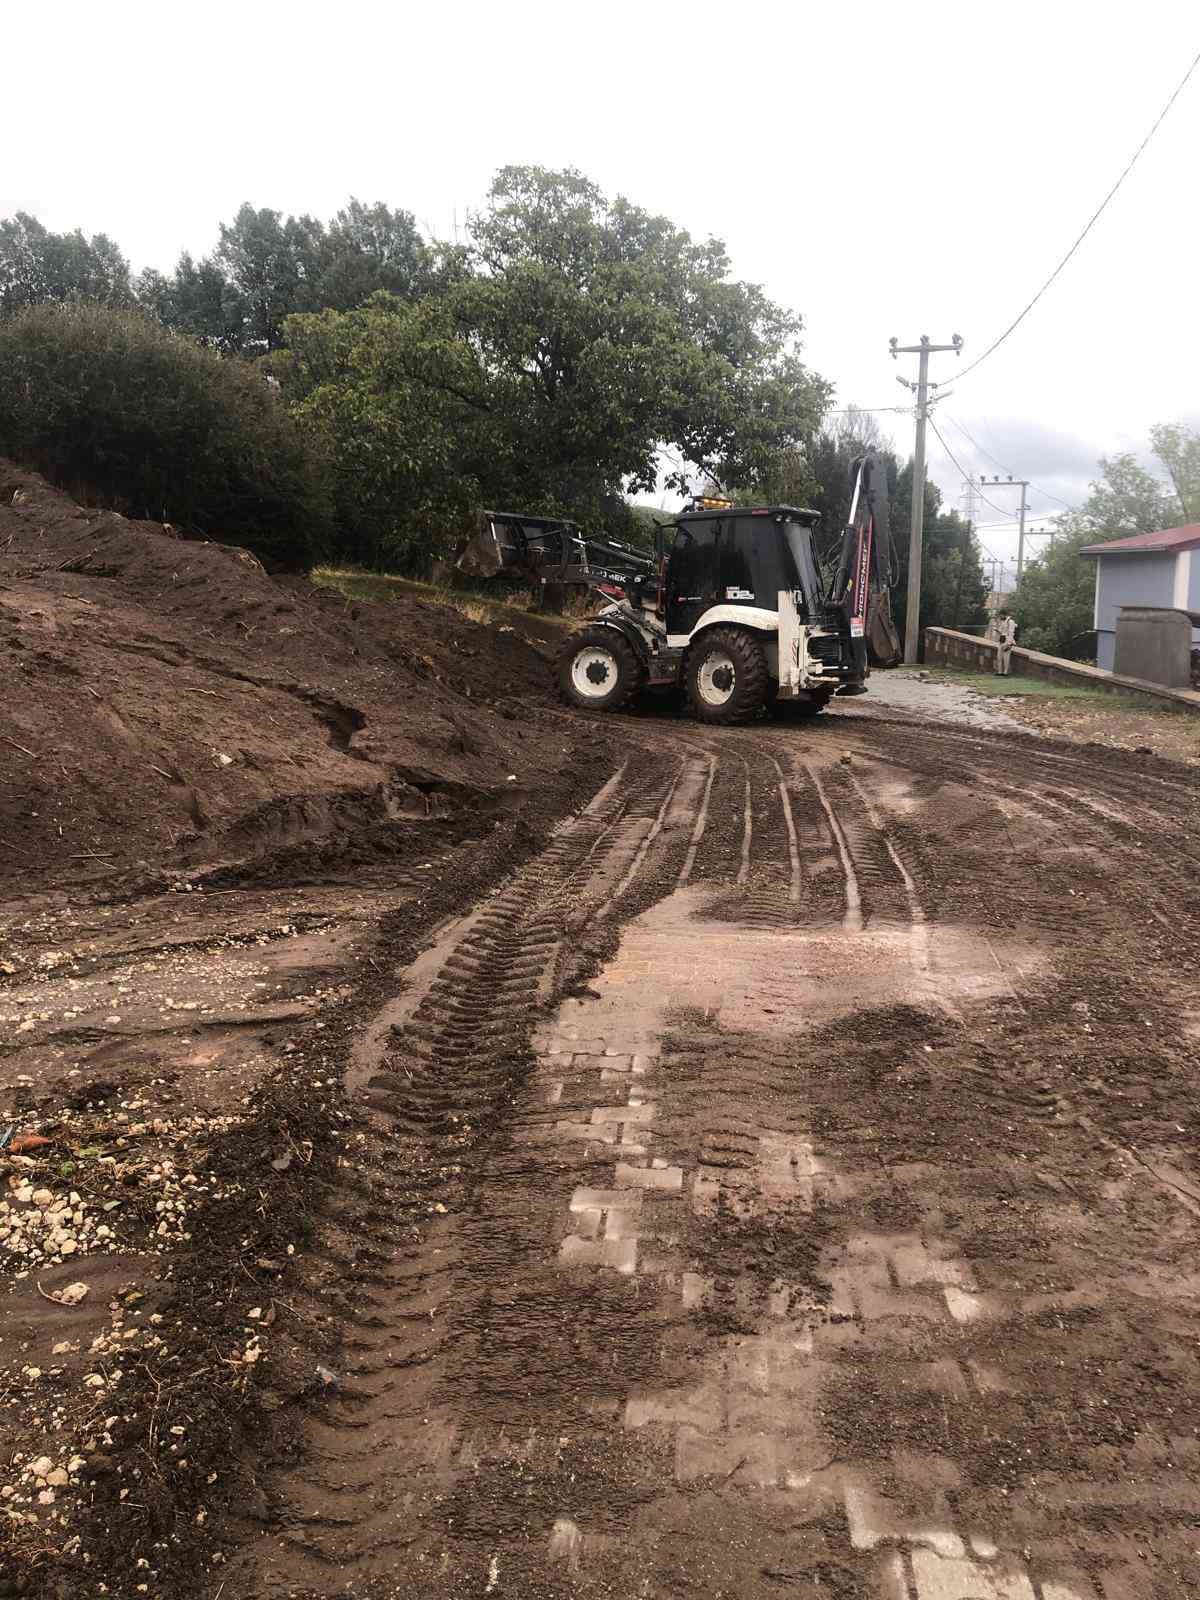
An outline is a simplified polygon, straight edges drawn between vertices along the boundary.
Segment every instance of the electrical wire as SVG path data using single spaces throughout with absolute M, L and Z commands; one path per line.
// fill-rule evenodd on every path
M 943 413 L 947 418 L 967 439 L 978 452 L 1003 471 L 1012 476 L 1011 469 L 1001 462 L 977 441 L 965 426 L 947 413 Z M 1077 509 L 1060 497 L 1031 482 L 1028 487 L 1036 489 L 1039 493 L 1061 505 L 1068 510 Z
M 1006 515 L 1004 509 L 998 506 L 981 493 L 978 487 L 964 469 L 950 450 L 943 437 L 931 417 L 927 416 L 928 425 L 941 445 L 945 453 L 966 484 L 973 489 L 980 499 L 1003 517 Z
M 1014 320 L 976 360 L 955 374 L 956 383 L 979 366 L 1012 334 L 1038 302 L 1071 259 L 1120 188 L 1187 84 L 1200 63 L 1200 52 L 1197 52 L 1179 83 L 1124 169 L 1078 236 L 1046 280 Z
M 867 407 L 852 405 L 847 407 L 829 411 L 822 414 L 822 418 L 858 413 L 875 415 L 887 413 L 912 414 L 913 407 L 909 406 L 873 407 Z
M 932 418 L 927 417 L 928 425 L 938 440 L 950 461 L 968 486 L 972 488 L 982 501 L 998 512 L 1008 526 L 1019 524 L 1019 519 L 1007 516 L 1003 509 L 984 496 L 950 450 Z M 1034 514 L 1027 512 L 1027 537 L 1031 530 L 1028 527 L 1028 520 L 1040 520 L 1046 513 Z

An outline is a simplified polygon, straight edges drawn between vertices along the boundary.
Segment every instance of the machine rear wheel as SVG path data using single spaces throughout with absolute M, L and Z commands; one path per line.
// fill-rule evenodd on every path
M 686 662 L 686 689 L 692 712 L 699 720 L 714 724 L 740 723 L 750 720 L 761 712 L 767 700 L 769 680 L 763 646 L 752 634 L 742 628 L 713 628 L 691 647 Z
M 645 671 L 629 641 L 615 628 L 600 626 L 585 629 L 569 637 L 560 654 L 557 675 L 561 695 L 569 704 L 594 711 L 614 711 L 626 705 L 644 684 Z

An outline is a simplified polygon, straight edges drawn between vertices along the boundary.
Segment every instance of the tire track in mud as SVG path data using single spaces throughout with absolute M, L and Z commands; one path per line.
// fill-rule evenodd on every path
M 961 779 L 1011 779 L 1017 775 L 1032 774 L 1048 792 L 1059 795 L 1071 809 L 1081 806 L 1102 816 L 1109 825 L 1139 833 L 1148 826 L 1168 832 L 1179 829 L 1180 809 L 1197 813 L 1197 787 L 1184 778 L 1154 770 L 1137 777 L 1114 769 L 1110 763 L 1086 755 L 1041 749 L 1031 741 L 988 738 L 930 725 L 915 725 L 906 733 L 903 752 L 888 755 L 899 765 L 910 765 L 925 752 L 943 772 L 943 762 L 955 751 L 953 771 Z M 899 735 L 894 723 L 864 720 L 859 726 L 870 731 L 871 742 L 887 749 Z M 1088 792 L 1090 787 L 1119 804 L 1107 808 Z M 1180 859 L 1200 865 L 1200 855 L 1179 849 Z M 1162 810 L 1157 803 L 1160 797 L 1175 808 Z M 1074 782 L 1076 789 L 1063 791 L 1063 780 Z
M 804 957 L 804 938 L 879 950 L 889 936 L 926 977 L 942 935 L 940 878 L 987 862 L 1040 905 L 1052 895 L 1007 833 L 998 781 L 1026 800 L 1019 777 L 888 755 L 858 723 L 871 772 L 834 757 L 821 740 L 699 734 L 664 780 L 639 787 L 628 782 L 446 941 L 388 1063 L 366 1161 L 375 1210 L 358 1238 L 343 1229 L 337 1248 L 361 1275 L 361 1303 L 342 1392 L 313 1426 L 309 1464 L 291 1477 L 283 1533 L 292 1554 L 277 1570 L 265 1543 L 255 1595 L 348 1590 L 358 1596 L 520 1595 L 522 1600 L 607 1600 L 614 1595 L 867 1595 L 890 1599 L 1091 1600 L 1102 1591 L 1064 1558 L 1022 1556 L 1002 1504 L 986 1504 L 970 1478 L 943 1492 L 995 1425 L 1017 1440 L 1024 1406 L 985 1358 L 1028 1331 L 1039 1303 L 1017 1285 L 1007 1297 L 941 1231 L 938 1184 L 952 1229 L 984 1188 L 1028 1181 L 1022 1157 L 983 1155 L 959 1177 L 952 1147 L 909 1107 L 910 1086 L 959 1072 L 966 1105 L 995 1096 L 1030 1147 L 1061 1132 L 1056 1093 L 975 1055 L 988 1008 L 925 1010 L 917 997 L 876 1015 L 869 1004 L 800 1052 L 784 1033 L 723 1031 L 706 1009 L 674 1019 L 661 1038 L 641 1036 L 637 996 L 660 997 L 669 981 L 702 995 L 721 956 L 688 950 L 689 928 L 720 952 L 713 921 L 729 922 L 729 952 L 746 934 L 752 962 L 770 945 L 812 986 L 827 974 Z M 886 1090 L 924 1157 L 907 1172 L 872 1158 L 876 1099 Z M 544 1029 L 536 1068 L 526 1052 L 540 1004 L 570 989 L 582 953 L 603 947 L 611 965 Z M 1029 809 L 1069 845 L 1104 833 L 1094 808 L 1081 820 L 1038 789 Z M 956 839 L 951 862 L 922 846 L 923 804 L 964 814 L 934 837 Z M 651 905 L 614 958 L 604 930 Z M 1003 999 L 1028 1029 L 1045 1023 L 1013 986 Z M 874 1425 L 903 1447 L 894 1460 L 872 1439 Z M 1051 1537 L 1025 1504 L 1020 1513 L 1050 1551 Z M 880 1060 L 899 1029 L 900 1063 Z M 417 1176 L 393 1180 L 404 1159 Z
M 350 1322 L 341 1384 L 309 1427 L 302 1462 L 274 1484 L 278 1534 L 247 1554 L 244 1570 L 256 1594 L 324 1593 L 354 1583 L 387 1585 L 390 1572 L 411 1558 L 413 1522 L 430 1515 L 432 1543 L 440 1537 L 433 1487 L 469 1469 L 471 1453 L 496 1441 L 472 1442 L 463 1397 L 489 1385 L 513 1324 L 498 1308 L 514 1286 L 494 1216 L 479 1217 L 528 1163 L 519 1154 L 515 1172 L 505 1129 L 529 1071 L 528 1039 L 538 1008 L 578 970 L 579 953 L 570 942 L 622 909 L 631 889 L 686 883 L 704 839 L 710 798 L 722 765 L 711 751 L 686 755 L 665 782 L 638 785 L 620 772 L 515 880 L 444 938 L 408 1005 L 392 1009 L 386 1053 L 377 1066 L 362 1058 L 352 1079 L 371 1117 L 356 1158 L 369 1199 L 352 1228 L 331 1217 L 313 1251 L 335 1270 L 354 1275 L 356 1312 Z

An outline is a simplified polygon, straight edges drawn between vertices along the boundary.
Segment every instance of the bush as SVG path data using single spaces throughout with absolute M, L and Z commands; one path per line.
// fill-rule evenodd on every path
M 61 487 L 135 517 L 171 522 L 188 531 L 246 547 L 275 566 L 308 567 L 325 549 L 331 516 L 319 458 L 291 421 L 281 400 L 252 364 L 222 357 L 160 327 L 142 314 L 86 304 L 34 307 L 0 320 L 0 452 L 40 472 Z

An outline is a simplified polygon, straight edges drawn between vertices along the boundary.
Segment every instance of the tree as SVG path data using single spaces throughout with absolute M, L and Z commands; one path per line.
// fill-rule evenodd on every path
M 285 318 L 300 308 L 302 291 L 318 276 L 321 225 L 308 216 L 283 218 L 281 213 L 265 208 L 257 210 L 247 203 L 241 206 L 233 222 L 220 226 L 220 241 L 212 259 L 245 305 L 247 347 L 270 351 L 279 346 Z
M 469 221 L 475 270 L 452 291 L 456 317 L 477 341 L 510 430 L 512 459 L 522 462 L 521 480 L 545 505 L 590 509 L 606 490 L 652 491 L 658 478 L 658 445 L 673 446 L 686 465 L 668 476 L 668 486 L 683 490 L 692 468 L 726 484 L 753 481 L 781 450 L 811 434 L 829 387 L 804 367 L 797 350 L 801 319 L 773 304 L 758 286 L 730 280 L 728 252 L 715 238 L 702 241 L 619 197 L 612 201 L 578 172 L 507 166 L 493 182 L 488 209 Z
M 920 632 L 931 626 L 968 628 L 985 622 L 988 587 L 983 573 L 980 547 L 971 526 L 956 512 L 943 512 L 941 490 L 927 478 L 923 506 L 923 545 L 919 623 Z M 893 616 L 903 638 L 907 604 L 909 560 L 909 535 L 912 513 L 913 462 L 909 461 L 900 469 L 889 469 L 892 532 L 899 564 L 899 579 L 892 592 Z
M 302 287 L 299 310 L 312 311 L 327 309 L 349 311 L 365 304 L 373 294 L 384 291 L 403 299 L 412 298 L 422 285 L 429 258 L 412 213 L 391 209 L 379 202 L 369 206 L 352 197 L 347 207 L 338 212 L 318 241 L 317 274 Z
M 670 222 L 603 194 L 577 172 L 512 166 L 498 173 L 485 211 L 470 219 L 468 245 L 431 251 L 424 264 L 423 293 L 416 301 L 377 295 L 359 311 L 294 319 L 286 327 L 292 358 L 278 367 L 297 416 L 320 431 L 335 452 L 348 550 L 397 550 L 409 566 L 434 553 L 436 523 L 472 500 L 610 523 L 614 497 L 656 486 L 661 445 L 671 446 L 681 460 L 669 483 L 678 488 L 698 469 L 723 482 L 751 481 L 814 429 L 829 387 L 804 367 L 796 347 L 800 320 L 771 303 L 757 286 L 731 281 L 725 248 L 713 239 L 700 244 Z
M 1167 469 L 1184 523 L 1200 521 L 1200 433 L 1178 425 L 1160 424 L 1150 429 L 1151 444 L 1155 454 Z
M 308 565 L 321 551 L 330 518 L 320 463 L 261 374 L 246 363 L 226 359 L 162 328 L 144 313 L 79 303 L 30 307 L 0 321 L 0 452 L 41 472 L 64 487 L 133 516 L 172 521 L 185 529 L 246 546 L 266 560 L 293 567 Z
M 814 481 L 811 502 L 822 514 L 816 543 L 824 570 L 830 576 L 838 560 L 843 533 L 850 514 L 854 461 L 870 448 L 886 463 L 890 504 L 890 529 L 898 567 L 898 580 L 892 591 L 893 617 L 902 636 L 905 622 L 913 469 L 911 461 L 902 467 L 896 454 L 885 442 L 875 418 L 852 407 L 817 433 L 807 449 L 807 467 Z M 943 513 L 941 491 L 926 478 L 920 626 L 972 627 L 984 621 L 987 588 L 977 539 L 969 525 L 956 512 Z
M 1080 513 L 1070 513 L 1059 521 L 1060 532 L 1056 534 L 1052 544 L 1026 565 L 1010 606 L 1019 626 L 1018 643 L 1027 648 L 1071 659 L 1095 659 L 1094 614 L 1095 562 L 1079 555 L 1080 548 L 1097 540 L 1096 527 L 1080 520 L 1069 526 L 1069 518 L 1078 518 Z
M 1083 505 L 1056 518 L 1056 535 L 1050 547 L 1026 565 L 1011 606 L 1020 628 L 1019 642 L 1026 647 L 1070 658 L 1094 657 L 1094 615 L 1095 563 L 1078 552 L 1088 544 L 1175 527 L 1200 517 L 1200 433 L 1176 425 L 1159 425 L 1151 430 L 1152 449 L 1169 473 L 1170 488 L 1139 463 L 1131 451 L 1099 459 L 1100 474 Z
M 331 466 L 339 553 L 371 567 L 419 571 L 447 553 L 483 496 L 479 472 L 500 466 L 492 454 L 495 428 L 474 351 L 455 328 L 446 305 L 437 299 L 406 305 L 382 293 L 360 310 L 295 316 L 288 321 L 288 348 L 269 359 L 297 424 L 315 442 Z
M 142 273 L 135 284 L 138 301 L 167 328 L 188 335 L 202 344 L 226 354 L 241 353 L 246 346 L 250 322 L 250 309 L 246 295 L 232 283 L 215 260 L 209 256 L 196 263 L 186 251 L 181 256 L 174 275 L 168 278 L 150 268 Z
M 411 214 L 379 203 L 369 206 L 353 198 L 328 226 L 308 216 L 294 217 L 244 204 L 231 223 L 221 225 L 218 247 L 197 263 L 185 252 L 171 277 L 149 270 L 137 281 L 138 298 L 168 327 L 184 332 L 226 353 L 262 353 L 277 349 L 286 317 L 325 309 L 352 310 L 382 289 L 401 297 L 412 297 L 422 280 L 428 256 Z
M 0 315 L 36 305 L 88 299 L 110 304 L 127 304 L 132 297 L 128 263 L 112 240 L 102 233 L 87 239 L 80 230 L 59 234 L 51 232 L 30 214 L 21 212 L 0 221 Z

